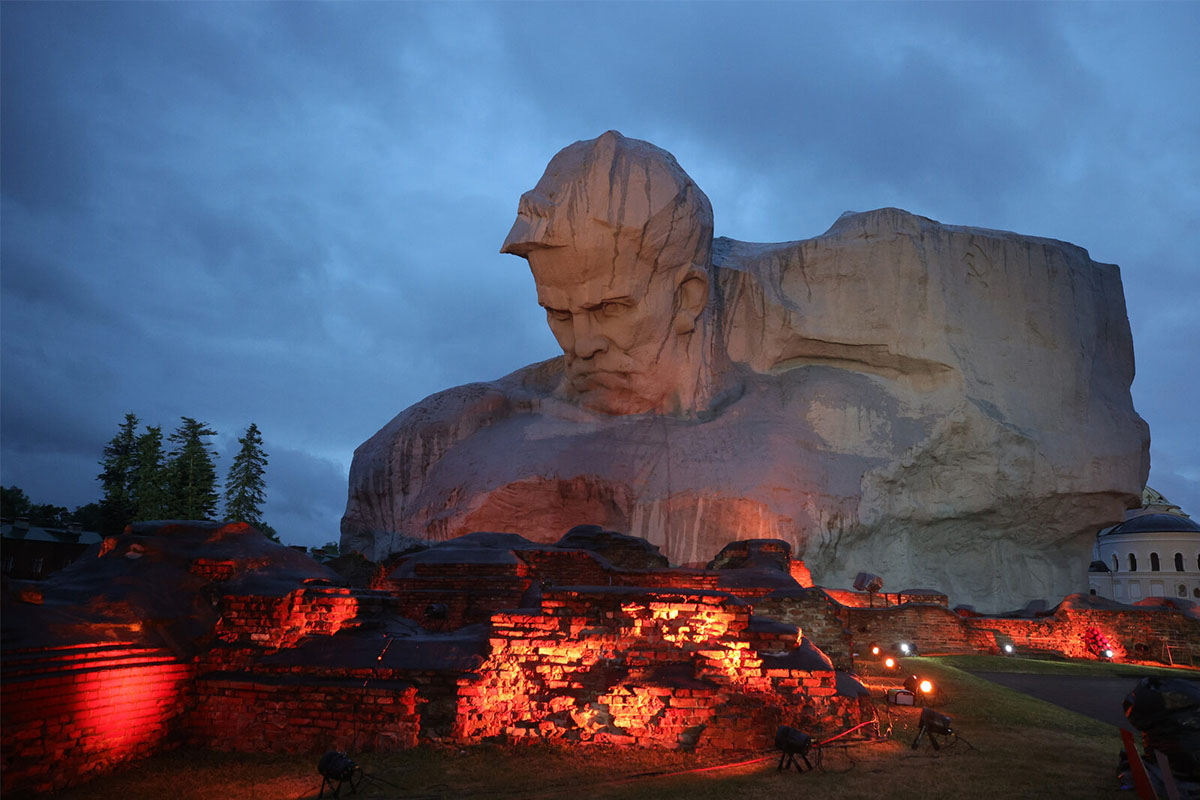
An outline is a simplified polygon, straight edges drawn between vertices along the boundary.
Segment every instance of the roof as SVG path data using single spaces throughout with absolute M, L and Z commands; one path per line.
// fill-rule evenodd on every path
M 1172 532 L 1195 532 L 1200 533 L 1200 525 L 1190 518 L 1181 514 L 1161 513 L 1151 513 L 1133 517 L 1103 533 L 1104 536 L 1128 534 Z
M 65 529 L 34 526 L 27 526 L 5 523 L 0 528 L 0 536 L 5 539 L 16 540 L 51 542 L 55 543 L 91 545 L 100 543 L 104 538 L 98 533 L 89 531 L 73 531 Z

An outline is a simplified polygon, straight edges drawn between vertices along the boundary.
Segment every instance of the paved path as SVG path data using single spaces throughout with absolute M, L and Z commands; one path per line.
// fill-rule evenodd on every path
M 1106 723 L 1137 733 L 1125 718 L 1122 704 L 1124 699 L 1141 679 L 1136 676 L 1118 678 L 988 672 L 971 672 L 976 676 L 1049 702 Z

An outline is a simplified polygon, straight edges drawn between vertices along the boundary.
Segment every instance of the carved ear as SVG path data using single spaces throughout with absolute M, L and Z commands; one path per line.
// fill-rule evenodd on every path
M 696 320 L 703 311 L 707 303 L 708 297 L 708 281 L 704 273 L 694 270 L 689 272 L 676 289 L 676 302 L 675 333 L 680 335 L 692 332 L 695 328 Z

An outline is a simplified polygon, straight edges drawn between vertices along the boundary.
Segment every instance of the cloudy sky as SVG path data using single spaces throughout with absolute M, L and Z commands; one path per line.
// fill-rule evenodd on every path
M 0 478 L 40 501 L 73 507 L 99 498 L 97 459 L 126 411 L 169 430 L 186 414 L 219 430 L 220 471 L 224 475 L 244 427 L 257 422 L 270 455 L 266 517 L 290 543 L 316 545 L 337 538 L 352 450 L 403 408 L 444 387 L 494 377 L 556 353 L 524 261 L 497 253 L 518 202 L 558 148 L 612 128 L 671 150 L 713 201 L 718 234 L 751 241 L 795 240 L 821 234 L 844 211 L 896 206 L 948 223 L 1005 229 L 1075 242 L 1099 261 L 1120 264 L 1138 361 L 1133 400 L 1153 431 L 1151 484 L 1194 515 L 1200 514 L 1200 333 L 1200 47 L 1200 4 L 618 4 L 20 3 L 2 3 L 0 307 Z

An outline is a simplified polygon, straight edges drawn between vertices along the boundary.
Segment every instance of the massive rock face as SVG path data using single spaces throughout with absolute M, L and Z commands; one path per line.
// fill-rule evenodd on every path
M 820 585 L 848 585 L 859 570 L 880 574 L 891 589 L 930 585 L 985 610 L 999 610 L 1084 589 L 1093 531 L 1123 518 L 1124 508 L 1137 503 L 1148 469 L 1148 431 L 1132 407 L 1133 354 L 1118 268 L 1092 262 L 1084 250 L 1062 242 L 944 224 L 894 209 L 844 215 L 821 237 L 781 245 L 715 239 L 707 268 L 707 304 L 691 326 L 672 321 L 673 374 L 683 359 L 702 380 L 670 401 L 629 412 L 607 395 L 580 391 L 581 349 L 554 330 L 567 355 L 524 368 L 493 382 L 471 384 L 436 394 L 401 413 L 355 452 L 341 544 L 377 559 L 415 539 L 442 540 L 475 530 L 503 530 L 550 543 L 581 522 L 644 537 L 676 563 L 708 561 L 731 539 L 784 538 Z M 544 300 L 545 277 L 535 270 L 543 305 L 574 332 L 594 333 L 604 293 L 564 312 Z M 697 276 L 678 273 L 674 310 L 678 313 Z M 612 146 L 612 133 L 573 148 Z M 611 180 L 630 193 L 630 180 L 618 174 Z

